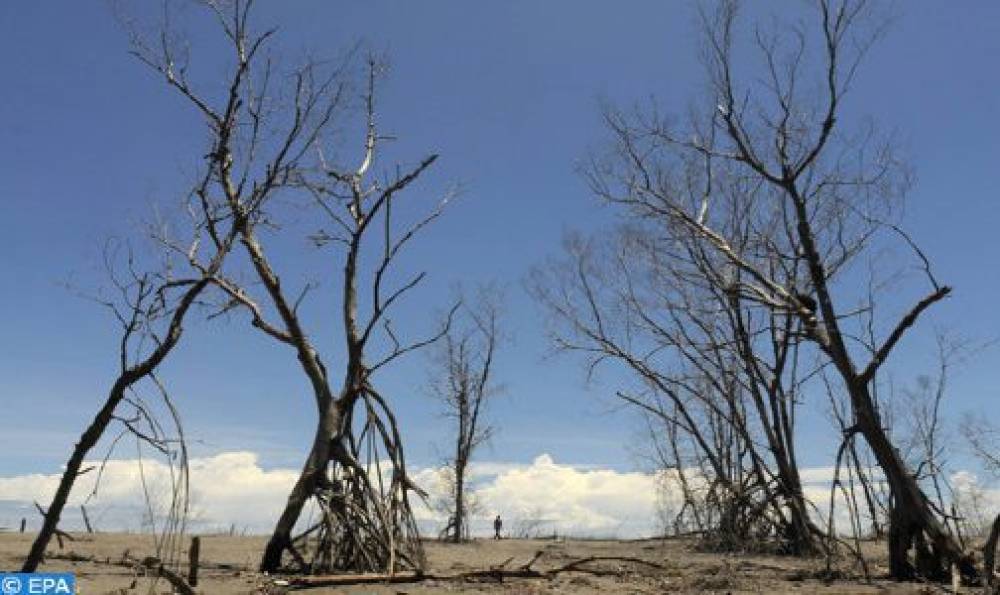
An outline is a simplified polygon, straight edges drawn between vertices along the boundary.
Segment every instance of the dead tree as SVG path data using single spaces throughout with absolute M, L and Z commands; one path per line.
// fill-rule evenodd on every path
M 370 173 L 385 140 L 376 127 L 376 85 L 380 67 L 376 60 L 369 59 L 364 97 L 365 113 L 364 141 L 358 165 L 350 169 L 326 162 L 321 151 L 315 168 L 301 171 L 295 179 L 299 189 L 310 193 L 318 210 L 333 226 L 311 236 L 318 245 L 343 247 L 341 314 L 346 351 L 343 384 L 336 390 L 319 355 L 299 320 L 296 302 L 285 293 L 251 225 L 241 230 L 241 237 L 259 278 L 280 318 L 280 324 L 263 323 L 270 336 L 295 348 L 299 361 L 314 390 L 318 419 L 313 447 L 265 549 L 260 568 L 268 572 L 280 569 L 284 552 L 290 553 L 300 568 L 309 571 L 392 571 L 423 568 L 424 557 L 409 499 L 410 491 L 425 496 L 407 475 L 399 427 L 388 399 L 375 388 L 372 375 L 403 356 L 433 343 L 446 334 L 454 307 L 441 328 L 424 338 L 406 344 L 399 339 L 388 315 L 391 308 L 426 277 L 424 272 L 415 274 L 390 291 L 386 286 L 391 266 L 413 238 L 440 216 L 451 195 L 447 194 L 427 216 L 401 226 L 393 217 L 393 206 L 398 197 L 436 161 L 438 155 L 430 155 L 408 170 L 379 181 Z M 292 531 L 308 499 L 314 498 L 321 511 L 320 520 L 293 540 Z M 260 310 L 244 291 L 234 288 L 230 292 L 254 313 Z M 380 328 L 384 333 L 387 350 L 377 354 L 371 345 Z M 376 242 L 379 247 L 370 261 L 362 258 L 364 240 Z M 367 313 L 361 314 L 362 284 L 368 272 Z M 300 551 L 310 540 L 313 544 L 311 561 Z
M 217 299 L 204 299 L 213 309 L 209 317 L 224 315 L 236 309 L 248 310 L 254 327 L 295 349 L 302 367 L 313 384 L 321 420 L 334 417 L 333 399 L 325 368 L 299 321 L 298 309 L 310 286 L 295 298 L 288 297 L 262 247 L 259 230 L 274 228 L 277 215 L 273 199 L 279 192 L 303 194 L 305 172 L 316 170 L 315 151 L 327 139 L 335 118 L 345 105 L 346 64 L 322 65 L 313 62 L 289 72 L 281 71 L 266 49 L 275 30 L 252 31 L 250 2 L 204 2 L 201 6 L 216 23 L 229 48 L 229 74 L 220 91 L 196 87 L 190 82 L 188 49 L 171 29 L 169 13 L 153 41 L 139 33 L 141 28 L 127 21 L 135 56 L 154 71 L 206 120 L 212 138 L 205 157 L 209 165 L 188 200 L 191 230 L 189 243 L 180 242 L 166 226 L 155 230 L 156 239 L 163 248 L 197 274 L 199 291 L 210 287 Z M 222 257 L 206 262 L 199 254 L 206 244 L 225 256 L 236 245 L 247 255 L 251 270 L 271 301 L 271 309 L 263 309 L 239 280 L 245 276 L 234 266 L 223 267 Z M 357 514 L 377 525 L 399 528 L 397 516 L 381 516 L 386 511 L 372 508 L 365 500 Z M 331 441 L 338 431 L 326 432 L 321 440 L 323 461 L 317 467 L 322 473 Z M 366 393 L 365 404 L 388 409 L 379 395 Z M 310 489 L 319 488 L 321 473 L 310 475 Z M 406 476 L 396 468 L 391 479 L 394 487 Z M 402 452 L 391 452 L 392 460 L 401 464 Z M 348 471 L 360 477 L 362 468 L 356 464 Z M 278 324 L 267 320 L 271 311 L 277 312 Z M 396 428 L 389 413 L 389 422 L 377 429 Z M 366 476 L 357 482 L 371 489 Z M 199 295 L 193 292 L 187 306 Z M 398 434 L 389 438 L 398 444 Z
M 234 117 L 242 98 L 235 90 L 217 106 L 195 96 L 186 79 L 186 64 L 174 54 L 165 31 L 158 50 L 154 50 L 137 35 L 133 35 L 133 53 L 141 60 L 157 68 L 170 86 L 193 101 L 200 116 L 206 120 L 209 136 L 208 149 L 203 158 L 202 170 L 183 202 L 193 232 L 184 239 L 166 236 L 165 228 L 154 229 L 155 245 L 165 248 L 160 261 L 145 271 L 130 250 L 122 263 L 106 260 L 115 295 L 100 302 L 111 310 L 121 328 L 118 357 L 120 370 L 103 403 L 73 449 L 39 532 L 22 567 L 23 572 L 35 571 L 58 524 L 76 479 L 88 470 L 82 469 L 83 462 L 116 419 L 116 412 L 137 384 L 149 379 L 179 343 L 188 313 L 199 305 L 220 271 L 238 236 L 238 221 L 219 216 L 224 211 L 218 196 L 228 196 L 237 201 L 260 204 L 280 186 L 277 176 L 256 176 L 248 166 L 237 190 L 232 177 L 236 141 L 239 137 L 238 123 Z M 238 90 L 245 86 L 246 69 L 236 69 L 230 78 L 228 88 Z M 286 154 L 279 154 L 266 167 L 280 172 L 286 165 Z M 174 261 L 179 256 L 186 274 L 178 276 Z M 243 50 L 251 57 L 260 48 L 257 44 Z
M 596 242 L 570 241 L 568 259 L 537 273 L 532 287 L 537 298 L 554 316 L 553 338 L 560 349 L 589 355 L 591 370 L 606 360 L 621 363 L 637 378 L 639 389 L 618 391 L 618 397 L 647 415 L 658 430 L 653 446 L 663 470 L 675 475 L 686 499 L 680 511 L 692 513 L 708 548 L 730 550 L 771 546 L 762 536 L 776 537 L 780 551 L 804 554 L 822 549 L 822 531 L 811 522 L 795 459 L 794 422 L 800 383 L 810 375 L 798 355 L 798 321 L 793 317 L 768 311 L 744 299 L 719 280 L 710 256 L 690 237 L 668 236 L 637 221 L 619 232 L 611 249 L 599 250 Z
M 234 51 L 230 69 L 221 87 L 224 93 L 199 92 L 188 79 L 189 57 L 185 46 L 178 41 L 167 19 L 153 41 L 140 33 L 140 27 L 128 19 L 124 23 L 130 35 L 133 56 L 164 78 L 168 87 L 186 99 L 206 124 L 208 139 L 200 171 L 181 205 L 184 214 L 181 234 L 162 220 L 150 226 L 153 243 L 159 254 L 157 263 L 144 271 L 130 250 L 120 267 L 108 260 L 115 297 L 100 302 L 110 308 L 122 328 L 119 353 L 121 373 L 112 385 L 104 403 L 76 445 L 23 568 L 26 573 L 36 569 L 57 526 L 75 480 L 84 472 L 81 464 L 115 420 L 142 439 L 151 437 L 136 428 L 136 418 L 116 414 L 123 401 L 132 405 L 141 419 L 154 423 L 138 400 L 129 397 L 139 383 L 150 379 L 159 391 L 163 389 L 154 372 L 180 342 L 186 317 L 196 307 L 212 307 L 214 289 L 221 288 L 226 295 L 225 262 L 234 246 L 245 239 L 247 225 L 266 220 L 265 206 L 276 193 L 287 187 L 291 172 L 298 170 L 301 158 L 326 129 L 339 103 L 339 72 L 319 81 L 312 67 L 296 72 L 293 90 L 294 105 L 288 118 L 273 117 L 271 98 L 272 62 L 262 58 L 262 50 L 273 31 L 250 36 L 248 25 L 249 6 L 241 2 L 232 3 L 229 13 L 211 1 L 203 5 L 214 15 Z M 231 308 L 231 300 L 208 316 L 215 316 Z
M 370 60 L 365 95 L 366 121 L 362 154 L 355 169 L 342 170 L 324 160 L 322 151 L 313 167 L 300 169 L 292 176 L 298 192 L 308 192 L 319 212 L 333 224 L 332 230 L 321 230 L 311 237 L 318 245 L 344 247 L 341 313 L 346 350 L 343 383 L 338 389 L 300 317 L 299 306 L 311 286 L 292 296 L 282 284 L 257 232 L 262 220 L 243 220 L 238 234 L 277 320 L 265 320 L 265 310 L 247 289 L 231 279 L 214 279 L 232 300 L 232 304 L 250 312 L 253 325 L 272 338 L 292 348 L 312 388 L 318 419 L 311 451 L 264 551 L 260 569 L 273 572 L 282 567 L 282 556 L 287 551 L 302 571 L 394 571 L 401 568 L 421 569 L 423 556 L 409 500 L 409 492 L 420 492 L 407 475 L 399 427 L 388 400 L 375 387 L 371 376 L 402 356 L 433 342 L 445 333 L 446 327 L 426 338 L 407 344 L 400 342 L 387 315 L 391 307 L 424 279 L 425 273 L 416 274 L 394 290 L 386 290 L 389 268 L 415 235 L 439 216 L 448 198 L 424 218 L 400 230 L 392 217 L 392 207 L 399 194 L 433 164 L 437 156 L 429 156 L 409 171 L 384 181 L 373 180 L 370 169 L 375 164 L 383 137 L 377 132 L 375 118 L 375 87 L 378 65 Z M 370 272 L 370 308 L 364 318 L 359 313 L 362 272 L 362 245 L 366 238 L 382 243 Z M 308 500 L 314 499 L 321 512 L 319 521 L 293 540 L 292 532 Z M 371 354 L 370 343 L 381 328 L 387 338 L 388 351 L 381 354 Z M 312 552 L 304 551 L 311 542 Z
M 409 170 L 379 179 L 372 173 L 386 138 L 376 129 L 375 88 L 379 65 L 370 60 L 362 91 L 365 118 L 361 153 L 354 167 L 341 168 L 324 157 L 343 153 L 331 144 L 335 119 L 346 105 L 349 58 L 342 63 L 314 62 L 290 71 L 281 71 L 266 49 L 275 30 L 253 31 L 250 2 L 203 2 L 203 8 L 215 20 L 228 47 L 231 76 L 217 107 L 209 98 L 217 94 L 189 84 L 186 49 L 166 25 L 155 44 L 133 34 L 134 53 L 205 117 L 215 136 L 208 158 L 216 165 L 196 195 L 195 207 L 206 213 L 204 231 L 195 237 L 217 243 L 221 224 L 230 229 L 231 242 L 243 252 L 246 270 L 234 266 L 206 269 L 193 259 L 188 262 L 221 297 L 212 316 L 245 311 L 253 327 L 292 350 L 313 394 L 318 418 L 312 446 L 264 553 L 260 568 L 272 572 L 282 567 L 282 554 L 290 553 L 300 571 L 389 571 L 422 567 L 423 557 L 408 497 L 417 488 L 407 475 L 398 424 L 388 400 L 374 386 L 372 375 L 404 355 L 435 341 L 447 328 L 412 343 L 401 343 L 388 315 L 394 305 L 425 278 L 421 272 L 394 288 L 387 288 L 396 258 L 416 235 L 439 216 L 450 194 L 426 217 L 400 227 L 392 213 L 397 197 L 436 161 L 436 154 L 426 157 Z M 338 388 L 299 310 L 316 284 L 308 283 L 293 293 L 281 279 L 278 267 L 265 249 L 266 236 L 287 229 L 281 225 L 282 205 L 271 199 L 279 192 L 312 208 L 332 226 L 308 237 L 315 245 L 343 247 L 343 277 L 338 296 L 346 350 L 342 383 Z M 320 521 L 294 540 L 291 532 L 310 498 L 320 507 Z M 362 282 L 370 285 L 368 312 L 361 312 Z M 187 253 L 166 235 L 160 241 L 180 254 Z M 364 254 L 365 244 L 381 244 L 373 254 Z M 372 349 L 376 336 L 385 348 L 381 354 Z
M 478 301 L 460 308 L 459 315 L 466 323 L 453 325 L 442 341 L 436 355 L 437 373 L 430 383 L 431 392 L 444 404 L 445 414 L 454 424 L 454 440 L 453 455 L 446 460 L 450 495 L 443 508 L 449 518 L 443 533 L 444 539 L 457 543 L 469 539 L 469 502 L 470 490 L 467 481 L 467 469 L 477 448 L 490 439 L 495 428 L 484 420 L 486 402 L 497 392 L 492 382 L 495 355 L 500 336 L 500 303 L 495 288 L 481 288 Z
M 703 14 L 707 68 L 712 95 L 711 108 L 694 115 L 690 130 L 681 133 L 655 114 L 624 115 L 612 112 L 607 119 L 617 150 L 614 156 L 595 165 L 590 179 L 597 194 L 637 215 L 697 238 L 704 251 L 720 258 L 719 279 L 735 284 L 740 296 L 772 311 L 791 314 L 801 323 L 801 334 L 814 345 L 837 374 L 849 398 L 854 422 L 849 431 L 863 436 L 885 476 L 892 495 L 889 534 L 890 571 L 895 578 L 945 577 L 952 562 L 960 566 L 964 575 L 975 575 L 975 569 L 947 530 L 884 427 L 872 394 L 874 378 L 907 332 L 930 307 L 948 296 L 952 289 L 937 282 L 922 251 L 892 220 L 892 206 L 900 200 L 910 179 L 887 143 L 878 142 L 871 129 L 854 136 L 841 130 L 840 110 L 864 55 L 882 29 L 881 23 L 866 20 L 872 10 L 864 1 L 818 1 L 814 28 L 803 25 L 770 33 L 758 30 L 754 38 L 764 71 L 761 78 L 740 77 L 734 65 L 736 3 L 723 2 L 715 14 Z M 884 236 L 897 237 L 913 251 L 931 286 L 869 351 L 843 328 L 854 313 L 847 268 Z M 725 195 L 732 189 L 761 195 L 753 211 L 731 212 Z M 723 226 L 733 215 L 750 219 L 749 237 L 731 237 Z M 918 568 L 910 561 L 909 550 L 926 542 Z M 805 81 L 814 65 L 815 86 Z M 811 89 L 819 89 L 820 97 L 808 95 Z M 865 31 L 864 25 L 874 23 L 874 30 Z
M 179 342 L 182 334 L 184 318 L 208 283 L 206 279 L 188 279 L 155 283 L 150 275 L 140 274 L 129 285 L 127 302 L 131 311 L 119 311 L 123 328 L 120 353 L 121 371 L 113 383 L 103 404 L 80 437 L 67 462 L 55 494 L 45 513 L 43 523 L 22 566 L 22 572 L 34 572 L 42 561 L 49 542 L 57 530 L 61 516 L 77 477 L 93 469 L 83 469 L 84 460 L 98 443 L 115 418 L 116 412 L 134 385 L 146 379 L 163 361 Z M 148 350 L 136 356 L 136 348 Z M 223 251 L 216 255 L 220 262 L 224 255 Z

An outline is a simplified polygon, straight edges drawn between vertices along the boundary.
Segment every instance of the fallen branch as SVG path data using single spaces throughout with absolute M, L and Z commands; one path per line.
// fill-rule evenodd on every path
M 425 581 L 502 582 L 507 579 L 555 579 L 560 573 L 572 572 L 588 574 L 595 576 L 616 576 L 622 574 L 622 569 L 586 568 L 588 564 L 604 562 L 630 563 L 658 570 L 668 570 L 664 565 L 639 558 L 618 556 L 591 556 L 572 561 L 557 567 L 545 570 L 531 568 L 545 554 L 544 550 L 538 550 L 526 564 L 507 569 L 514 558 L 508 559 L 487 569 L 475 570 L 454 574 L 440 574 L 405 571 L 393 573 L 365 573 L 299 576 L 295 577 L 285 576 L 280 578 L 283 584 L 302 589 L 335 586 L 414 583 Z M 65 554 L 53 554 L 49 558 L 149 570 L 164 578 L 182 595 L 194 595 L 194 591 L 186 580 L 164 566 L 158 558 L 148 557 L 138 560 L 125 552 L 120 559 L 113 560 L 109 558 L 100 559 L 90 555 L 81 555 L 71 551 Z M 231 568 L 231 565 L 202 563 L 202 568 Z
M 506 568 L 511 559 L 487 569 L 470 571 L 456 574 L 443 574 L 403 572 L 393 574 L 381 573 L 347 574 L 306 576 L 287 579 L 291 586 L 305 588 L 385 583 L 412 583 L 431 580 L 442 581 L 481 581 L 485 580 L 502 582 L 506 579 L 553 579 L 562 573 L 569 572 L 583 573 L 598 576 L 620 575 L 622 571 L 618 569 L 585 568 L 586 565 L 597 562 L 613 562 L 630 563 L 660 570 L 668 570 L 664 565 L 638 558 L 615 556 L 590 556 L 547 570 L 540 570 L 530 567 L 545 553 L 539 550 L 527 563 L 516 568 Z
M 305 576 L 285 579 L 291 585 L 298 587 L 307 588 L 327 586 L 391 583 L 405 583 L 418 582 L 431 577 L 413 572 L 399 572 L 394 574 L 380 573 L 372 573 L 325 575 Z
M 160 559 L 155 557 L 147 557 L 135 564 L 136 568 L 142 568 L 153 571 L 157 576 L 162 577 L 170 583 L 173 588 L 175 593 L 182 595 L 196 595 L 194 589 L 186 582 L 184 578 L 164 566 Z
M 61 560 L 75 562 L 84 562 L 102 565 L 125 567 L 135 567 L 137 560 L 125 553 L 121 559 L 112 559 L 109 557 L 99 558 L 95 556 L 79 554 L 71 550 L 67 553 L 52 553 L 46 557 L 51 560 Z M 251 572 L 251 567 L 244 565 L 239 565 L 228 563 L 216 563 L 199 561 L 199 569 L 205 569 L 240 572 Z
M 54 554 L 47 557 L 51 559 L 56 559 L 77 562 L 84 562 L 129 568 L 140 570 L 148 575 L 148 571 L 152 571 L 156 577 L 162 577 L 170 583 L 176 593 L 180 595 L 198 595 L 185 579 L 170 569 L 165 567 L 159 558 L 151 556 L 139 560 L 131 557 L 126 549 L 120 559 L 114 560 L 109 558 L 101 559 L 91 555 L 82 555 L 71 551 L 65 554 Z
M 563 572 L 575 571 L 576 572 L 583 572 L 599 576 L 619 573 L 614 571 L 604 571 L 597 569 L 589 569 L 579 568 L 583 565 L 593 562 L 626 562 L 645 566 L 659 570 L 668 570 L 664 565 L 633 557 L 609 556 L 591 556 L 564 565 L 560 567 L 547 571 L 553 575 Z

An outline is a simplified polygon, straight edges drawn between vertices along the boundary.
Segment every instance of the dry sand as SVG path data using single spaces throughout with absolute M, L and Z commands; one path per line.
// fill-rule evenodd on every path
M 452 575 L 490 567 L 511 558 L 509 569 L 525 563 L 539 551 L 545 552 L 532 567 L 543 571 L 587 556 L 614 556 L 635 557 L 661 564 L 664 570 L 619 562 L 598 562 L 590 567 L 616 571 L 609 577 L 569 572 L 552 579 L 512 579 L 499 583 L 430 580 L 417 583 L 312 588 L 303 592 L 316 594 L 347 593 L 466 593 L 495 592 L 528 594 L 541 593 L 825 593 L 947 593 L 940 585 L 898 584 L 878 577 L 870 583 L 852 574 L 849 561 L 842 562 L 846 577 L 829 583 L 821 579 L 824 561 L 771 556 L 724 555 L 695 552 L 688 541 L 526 540 L 477 540 L 468 544 L 454 545 L 429 542 L 426 547 L 431 573 Z M 202 536 L 202 571 L 198 591 L 207 595 L 289 592 L 287 587 L 274 586 L 273 577 L 262 576 L 254 570 L 265 540 L 260 537 L 209 536 Z M 140 577 L 130 568 L 108 564 L 51 559 L 39 570 L 76 572 L 81 593 L 125 595 L 172 592 L 163 579 L 151 590 L 150 580 Z M 66 542 L 64 551 L 53 543 L 51 552 L 58 555 L 76 554 L 111 561 L 121 560 L 126 549 L 131 557 L 140 559 L 153 553 L 149 535 L 104 534 L 90 535 L 75 534 L 76 542 Z M 0 570 L 17 571 L 34 535 L 0 534 Z M 874 559 L 870 566 L 874 576 L 884 578 L 886 567 Z M 882 548 L 871 543 L 873 557 Z

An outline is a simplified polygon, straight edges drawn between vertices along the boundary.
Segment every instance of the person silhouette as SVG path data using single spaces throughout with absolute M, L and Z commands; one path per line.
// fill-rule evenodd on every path
M 501 517 L 498 513 L 493 523 L 495 534 L 494 539 L 501 540 L 501 530 L 503 525 Z

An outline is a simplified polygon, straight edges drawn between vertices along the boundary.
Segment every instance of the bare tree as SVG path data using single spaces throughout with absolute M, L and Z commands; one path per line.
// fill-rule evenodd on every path
M 114 381 L 103 404 L 80 437 L 67 462 L 55 494 L 45 511 L 43 523 L 22 566 L 22 572 L 34 572 L 43 559 L 46 547 L 54 534 L 77 477 L 95 470 L 91 467 L 83 468 L 84 460 L 98 444 L 110 426 L 117 421 L 130 433 L 160 449 L 165 448 L 160 437 L 151 436 L 140 428 L 143 423 L 156 424 L 139 399 L 130 396 L 141 382 L 154 379 L 154 372 L 178 344 L 182 336 L 184 319 L 208 284 L 204 277 L 173 278 L 156 273 L 141 272 L 132 268 L 131 258 L 126 279 L 113 276 L 116 287 L 121 291 L 120 299 L 106 301 L 122 328 L 119 343 L 120 373 Z M 232 240 L 218 246 L 207 268 L 213 269 L 221 264 Z M 138 418 L 118 413 L 125 402 Z
M 397 172 L 386 180 L 377 180 L 370 172 L 386 139 L 376 128 L 375 93 L 380 64 L 373 58 L 368 61 L 364 112 L 366 116 L 364 141 L 358 165 L 349 170 L 327 162 L 321 151 L 316 167 L 299 171 L 294 178 L 298 188 L 309 193 L 315 206 L 333 227 L 311 236 L 318 245 L 344 248 L 341 313 L 346 351 L 343 384 L 336 390 L 315 345 L 305 331 L 297 309 L 305 292 L 293 297 L 287 294 L 263 249 L 253 224 L 241 228 L 241 239 L 261 284 L 279 317 L 279 323 L 263 322 L 260 308 L 247 291 L 226 280 L 226 291 L 253 315 L 254 325 L 276 340 L 292 347 L 314 391 L 318 420 L 312 449 L 267 545 L 261 564 L 262 571 L 279 569 L 283 552 L 289 552 L 303 570 L 394 571 L 400 568 L 422 568 L 424 559 L 408 496 L 411 491 L 424 495 L 407 475 L 399 427 L 388 400 L 376 389 L 371 376 L 402 356 L 433 343 L 446 334 L 454 307 L 440 329 L 421 339 L 406 344 L 399 339 L 388 315 L 391 308 L 426 277 L 424 272 L 415 274 L 393 289 L 387 289 L 390 269 L 409 242 L 440 215 L 452 195 L 448 193 L 428 215 L 400 227 L 393 217 L 393 206 L 399 195 L 436 161 L 437 155 L 428 156 L 406 172 Z M 291 533 L 308 499 L 314 498 L 322 511 L 320 520 L 294 540 Z M 360 313 L 364 265 L 368 265 L 368 313 Z M 379 246 L 372 260 L 362 260 L 364 240 L 370 238 Z M 382 353 L 372 352 L 373 337 L 381 330 L 388 348 Z M 298 549 L 310 539 L 315 547 L 311 561 Z
M 821 550 L 823 532 L 811 522 L 797 469 L 794 440 L 794 420 L 802 383 L 810 377 L 810 369 L 799 360 L 798 320 L 757 307 L 717 282 L 716 263 L 692 237 L 663 239 L 659 231 L 639 222 L 619 231 L 612 248 L 601 251 L 593 241 L 570 240 L 568 259 L 536 272 L 531 289 L 554 316 L 553 338 L 560 349 L 588 354 L 591 372 L 601 362 L 614 361 L 624 365 L 638 379 L 638 390 L 618 390 L 617 396 L 648 416 L 653 432 L 653 452 L 662 469 L 676 478 L 685 498 L 677 517 L 689 514 L 709 547 L 737 551 L 750 547 L 771 547 L 765 536 L 778 537 L 778 549 L 798 554 Z
M 453 452 L 447 461 L 449 496 L 444 508 L 448 516 L 448 522 L 441 534 L 448 540 L 457 543 L 469 538 L 470 490 L 467 479 L 467 471 L 476 449 L 490 438 L 495 428 L 484 420 L 487 402 L 498 391 L 492 382 L 495 355 L 500 336 L 500 298 L 495 287 L 489 286 L 480 289 L 478 300 L 461 308 L 459 312 L 464 324 L 455 324 L 443 339 L 436 354 L 437 372 L 430 382 L 431 392 L 444 404 L 445 415 L 453 421 Z
M 275 30 L 254 33 L 250 18 L 251 2 L 203 2 L 228 44 L 231 76 L 220 106 L 213 106 L 211 90 L 197 89 L 189 82 L 187 48 L 170 29 L 169 15 L 155 44 L 133 34 L 134 53 L 205 117 L 216 137 L 209 155 L 217 165 L 196 194 L 206 221 L 203 236 L 219 244 L 218 225 L 230 225 L 230 241 L 241 248 L 248 271 L 233 267 L 207 269 L 192 257 L 187 260 L 221 296 L 213 316 L 243 310 L 256 330 L 292 349 L 313 393 L 318 417 L 312 447 L 264 552 L 261 568 L 270 571 L 280 569 L 284 552 L 290 553 L 299 570 L 395 570 L 402 567 L 421 568 L 423 556 L 408 498 L 411 491 L 420 491 L 407 476 L 398 424 L 388 400 L 373 386 L 372 375 L 407 353 L 429 344 L 444 334 L 446 326 L 423 340 L 401 343 L 387 313 L 426 276 L 421 272 L 390 290 L 391 269 L 404 247 L 440 214 L 450 194 L 425 217 L 400 227 L 392 215 L 396 198 L 436 161 L 436 155 L 427 156 L 412 168 L 379 179 L 372 173 L 387 137 L 376 130 L 375 91 L 380 65 L 373 57 L 366 65 L 362 96 L 364 117 L 361 153 L 355 166 L 341 167 L 325 157 L 343 153 L 332 145 L 334 119 L 347 106 L 348 63 L 312 62 L 291 71 L 282 71 L 265 49 Z M 282 282 L 277 266 L 264 247 L 268 236 L 293 227 L 280 225 L 284 203 L 273 200 L 279 189 L 293 201 L 298 197 L 332 226 L 309 236 L 314 245 L 344 247 L 339 305 L 346 348 L 342 386 L 336 386 L 300 310 L 316 283 L 309 282 L 294 292 Z M 320 521 L 293 541 L 292 532 L 306 503 L 312 498 L 321 510 Z M 364 282 L 370 283 L 368 312 L 360 307 Z M 374 258 L 363 258 L 367 238 L 375 242 Z M 372 352 L 371 345 L 381 332 L 384 353 Z M 160 241 L 180 254 L 187 254 L 166 235 Z
M 723 1 L 716 12 L 702 14 L 705 30 L 705 60 L 711 87 L 711 108 L 693 116 L 690 130 L 681 133 L 653 112 L 631 117 L 611 111 L 606 119 L 617 149 L 613 157 L 595 162 L 589 179 L 598 195 L 643 220 L 659 222 L 666 234 L 694 238 L 716 265 L 719 286 L 776 314 L 784 313 L 798 320 L 800 335 L 812 343 L 842 383 L 850 401 L 852 421 L 846 434 L 863 436 L 891 488 L 892 500 L 889 534 L 890 567 L 893 577 L 944 576 L 952 562 L 960 566 L 964 575 L 975 575 L 975 569 L 947 530 L 886 431 L 872 392 L 874 378 L 907 332 L 928 308 L 948 296 L 952 289 L 937 282 L 922 251 L 890 218 L 910 179 L 887 143 L 881 143 L 870 129 L 856 135 L 840 132 L 840 110 L 864 56 L 884 27 L 864 1 L 818 1 L 816 26 L 799 25 L 771 33 L 757 29 L 753 38 L 763 64 L 763 78 L 738 77 L 734 56 L 736 3 Z M 873 345 L 854 340 L 844 324 L 859 312 L 842 303 L 852 303 L 849 266 L 884 236 L 900 238 L 914 252 L 931 288 L 889 327 L 888 333 Z M 734 216 L 749 221 L 737 229 L 748 235 L 734 235 L 726 225 Z M 759 198 L 739 204 L 725 199 L 735 193 Z M 808 84 L 809 66 L 815 66 L 815 85 Z M 908 557 L 916 546 L 918 569 Z M 741 204 L 752 208 L 733 211 Z
M 250 155 L 238 184 L 233 180 L 236 146 L 242 134 L 236 114 L 244 104 L 249 64 L 271 32 L 266 33 L 248 44 L 243 29 L 238 30 L 240 61 L 227 82 L 228 94 L 215 106 L 194 94 L 186 79 L 186 57 L 175 54 L 169 30 L 164 29 L 155 50 L 131 28 L 134 55 L 159 71 L 170 86 L 191 100 L 207 124 L 208 140 L 201 171 L 182 202 L 190 221 L 190 233 L 185 238 L 171 237 L 166 226 L 153 228 L 154 243 L 162 249 L 161 259 L 144 269 L 130 249 L 123 263 L 105 259 L 116 295 L 100 301 L 111 310 L 121 327 L 118 358 L 120 370 L 103 404 L 81 436 L 67 462 L 56 493 L 46 511 L 45 520 L 21 569 L 32 573 L 43 559 L 46 546 L 54 533 L 76 479 L 90 469 L 82 469 L 83 462 L 115 420 L 120 421 L 137 436 L 143 433 L 116 412 L 138 384 L 153 377 L 154 372 L 180 342 L 187 314 L 203 302 L 206 290 L 212 287 L 238 237 L 239 219 L 222 216 L 227 201 L 238 205 L 246 218 L 259 213 L 259 207 L 283 185 L 279 174 L 290 165 L 291 156 L 287 149 L 268 155 Z M 308 131 L 298 127 L 287 133 L 289 148 Z M 237 26 L 244 27 L 246 22 L 238 18 Z

